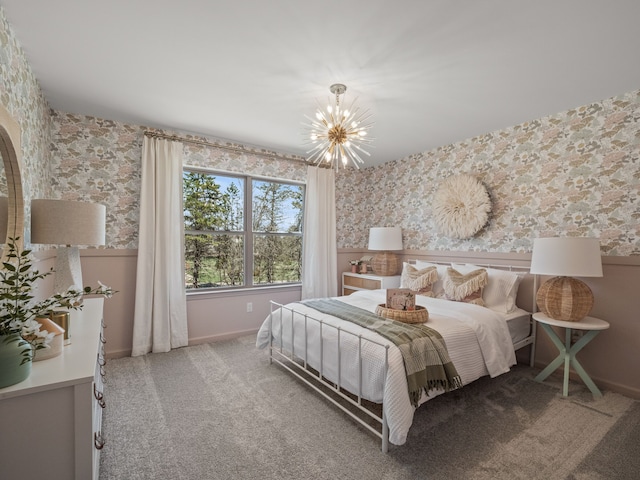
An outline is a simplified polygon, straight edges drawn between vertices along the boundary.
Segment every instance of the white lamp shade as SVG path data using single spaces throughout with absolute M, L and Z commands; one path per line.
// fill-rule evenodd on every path
M 105 239 L 106 206 L 100 204 L 83 202 L 45 199 L 34 199 L 31 203 L 31 243 L 38 244 L 65 245 L 104 245 Z
M 534 240 L 530 271 L 533 274 L 579 277 L 603 277 L 599 239 L 580 237 L 554 237 L 552 238 L 538 238 Z
M 399 227 L 371 227 L 370 231 L 368 247 L 369 250 L 387 251 L 396 250 L 403 250 L 402 237 L 402 229 Z

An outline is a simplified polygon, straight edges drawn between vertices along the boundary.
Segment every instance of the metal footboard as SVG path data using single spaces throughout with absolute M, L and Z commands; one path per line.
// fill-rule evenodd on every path
M 381 448 L 384 453 L 388 453 L 389 443 L 389 431 L 383 404 L 381 416 L 363 405 L 363 348 L 379 348 L 383 359 L 383 378 L 385 382 L 389 364 L 389 346 L 363 337 L 317 319 L 271 300 L 269 320 L 269 363 L 275 362 L 284 368 L 332 403 L 369 431 L 381 439 Z M 357 392 L 351 392 L 342 387 L 342 343 L 347 336 L 356 340 L 358 352 L 356 357 L 358 375 Z M 322 333 L 324 329 L 332 329 L 336 333 L 337 377 L 334 382 L 323 375 L 324 364 L 324 347 L 325 339 Z M 319 360 L 317 365 L 311 365 L 309 361 L 307 337 L 310 322 L 315 322 L 319 330 Z M 301 351 L 296 351 L 295 344 L 296 331 L 294 324 L 296 314 L 303 317 L 304 346 Z M 290 338 L 284 339 L 283 311 L 288 311 L 291 324 Z M 361 415 L 356 414 L 335 398 L 335 394 L 355 408 Z M 277 339 L 278 345 L 274 345 L 274 322 L 279 322 L 279 335 Z M 381 426 L 376 428 L 367 423 L 367 417 L 373 420 Z M 290 349 L 285 347 L 285 340 L 290 341 Z

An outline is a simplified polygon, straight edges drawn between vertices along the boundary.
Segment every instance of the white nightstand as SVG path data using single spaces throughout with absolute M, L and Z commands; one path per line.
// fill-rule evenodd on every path
M 359 290 L 369 290 L 395 288 L 399 288 L 401 281 L 401 275 L 387 276 L 382 276 L 370 274 L 362 274 L 347 272 L 342 272 L 342 283 L 343 295 L 348 295 Z
M 601 331 L 609 328 L 609 323 L 603 320 L 588 316 L 579 321 L 573 322 L 558 320 L 549 317 L 541 312 L 533 313 L 533 319 L 538 322 L 558 349 L 560 353 L 546 368 L 535 377 L 536 381 L 542 382 L 564 362 L 564 373 L 563 396 L 568 396 L 569 369 L 571 365 L 595 397 L 601 397 L 602 393 L 588 375 L 576 358 L 576 354 Z M 573 329 L 583 330 L 587 331 L 581 338 L 572 345 L 571 342 Z M 565 328 L 565 344 L 552 328 L 553 326 Z

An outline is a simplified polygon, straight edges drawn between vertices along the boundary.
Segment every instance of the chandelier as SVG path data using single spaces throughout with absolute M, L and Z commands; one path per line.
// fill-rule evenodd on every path
M 311 123 L 305 124 L 309 131 L 310 144 L 315 146 L 307 151 L 308 161 L 318 164 L 325 163 L 338 170 L 341 164 L 345 169 L 350 161 L 358 169 L 364 162 L 360 154 L 370 155 L 363 147 L 371 143 L 372 139 L 367 136 L 368 130 L 374 123 L 365 123 L 372 115 L 366 110 L 362 112 L 355 105 L 356 97 L 349 108 L 344 109 L 340 102 L 340 95 L 344 95 L 348 88 L 342 84 L 332 84 L 329 91 L 335 95 L 335 102 L 326 106 L 326 111 L 319 106 L 314 119 L 304 115 Z

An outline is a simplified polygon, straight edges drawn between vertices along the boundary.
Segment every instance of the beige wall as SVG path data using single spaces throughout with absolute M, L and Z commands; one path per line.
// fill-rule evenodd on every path
M 256 289 L 239 294 L 235 292 L 187 295 L 187 307 L 189 344 L 204 343 L 256 332 L 270 311 L 270 299 L 282 303 L 289 303 L 300 299 L 300 286 Z M 104 315 L 106 327 L 105 334 L 107 341 L 105 347 L 108 358 L 130 355 L 132 347 L 133 321 L 135 306 L 137 250 L 99 249 L 88 249 L 81 252 L 82 273 L 85 285 L 97 285 L 98 280 L 117 289 L 118 293 L 105 301 Z M 48 268 L 53 261 L 42 257 L 42 261 L 38 268 Z M 247 312 L 247 303 L 252 303 L 252 312 Z M 51 257 L 51 252 L 47 252 L 46 256 Z
M 610 257 L 603 257 L 604 278 L 583 279 L 594 290 L 595 302 L 591 315 L 607 320 L 612 327 L 601 333 L 578 354 L 579 360 L 599 386 L 640 398 L 640 378 L 637 357 L 640 339 L 640 295 L 637 290 L 640 283 L 640 257 Z M 300 300 L 300 289 L 296 287 L 264 289 L 238 294 L 234 292 L 197 295 L 188 297 L 188 321 L 190 344 L 207 342 L 255 332 L 269 313 L 269 300 L 285 303 Z M 83 276 L 86 284 L 96 285 L 98 280 L 108 285 L 118 285 L 119 293 L 105 302 L 106 346 L 108 358 L 130 355 L 132 340 L 137 255 L 135 250 L 82 250 Z M 461 261 L 528 266 L 530 254 L 473 253 L 463 252 L 404 251 L 402 255 L 403 260 L 420 258 L 436 261 Z M 541 368 L 555 358 L 557 351 L 544 332 L 539 330 L 535 365 Z M 369 252 L 363 249 L 341 249 L 338 254 L 339 273 L 349 270 L 348 261 Z M 530 310 L 532 292 L 528 286 L 522 286 L 518 304 Z M 42 270 L 48 269 L 53 263 L 51 252 L 46 252 L 37 267 Z M 528 349 L 518 355 L 519 361 L 528 362 Z M 247 302 L 252 302 L 252 313 L 246 312 Z

